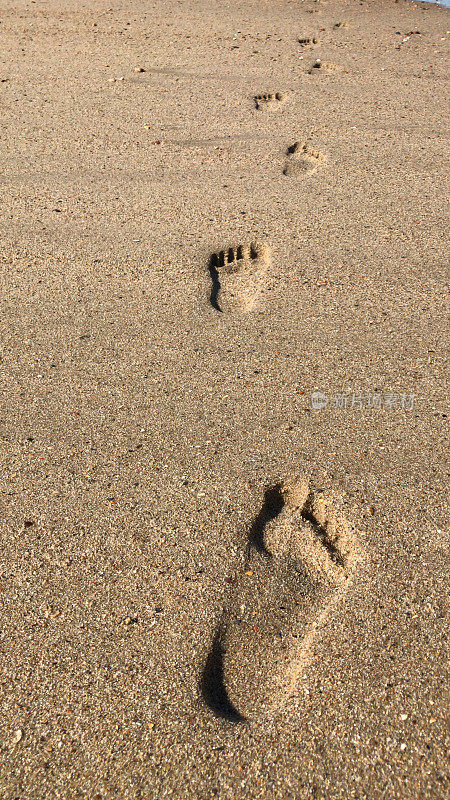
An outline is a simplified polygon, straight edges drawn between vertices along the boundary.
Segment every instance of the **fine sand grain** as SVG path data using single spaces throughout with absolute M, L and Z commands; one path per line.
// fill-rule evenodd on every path
M 0 21 L 1 212 L 2 216 L 1 283 L 1 646 L 0 796 L 2 800 L 159 800 L 163 798 L 309 800 L 444 798 L 447 794 L 444 740 L 446 663 L 445 624 L 447 537 L 446 247 L 448 10 L 408 0 L 174 0 L 132 1 L 3 0 Z

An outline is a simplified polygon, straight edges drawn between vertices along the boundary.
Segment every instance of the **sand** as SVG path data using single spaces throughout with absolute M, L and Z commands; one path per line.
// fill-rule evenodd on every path
M 446 662 L 444 605 L 447 543 L 446 405 L 446 83 L 449 16 L 445 8 L 407 1 L 291 0 L 76 2 L 4 0 L 1 12 L 1 440 L 1 798 L 174 799 L 443 798 L 446 794 L 444 734 Z

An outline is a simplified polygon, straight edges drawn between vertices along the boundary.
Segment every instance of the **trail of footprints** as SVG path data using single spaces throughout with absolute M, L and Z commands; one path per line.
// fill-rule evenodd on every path
M 210 304 L 219 313 L 232 313 L 247 312 L 255 310 L 267 284 L 271 264 L 270 249 L 265 242 L 251 242 L 253 243 L 232 246 L 212 254 L 209 260 L 208 269 L 211 281 Z M 286 149 L 286 161 L 283 173 L 287 177 L 317 172 L 327 159 L 320 151 L 314 149 L 306 142 L 296 142 Z
M 243 567 L 231 580 L 232 588 L 218 625 L 201 675 L 200 688 L 203 700 L 215 715 L 236 723 L 261 717 L 279 707 L 293 693 L 300 672 L 310 662 L 322 628 L 331 612 L 343 600 L 362 557 L 360 546 L 346 520 L 342 516 L 332 496 L 319 489 L 313 490 L 305 479 L 276 484 L 266 490 L 260 511 L 250 525 Z M 211 254 L 208 266 L 211 283 L 210 304 L 219 313 L 252 311 L 257 307 L 266 286 L 270 267 L 270 249 L 265 242 L 253 242 L 227 248 Z M 307 141 L 295 142 L 287 148 L 283 175 L 288 176 L 317 172 L 327 159 L 324 154 L 312 148 Z M 286 98 L 282 92 L 254 95 L 255 109 L 278 107 Z M 310 74 L 318 71 L 333 72 L 340 68 L 317 59 L 309 70 Z M 318 43 L 317 36 L 304 36 L 297 39 L 304 48 Z M 343 27 L 343 23 L 336 23 L 335 28 Z
M 232 722 L 240 722 L 261 717 L 282 705 L 294 691 L 299 672 L 306 667 L 313 655 L 321 629 L 332 610 L 342 601 L 355 573 L 360 557 L 359 545 L 346 521 L 340 514 L 333 497 L 320 490 L 312 490 L 305 480 L 279 483 L 266 491 L 261 509 L 250 527 L 243 569 L 234 579 L 228 600 L 214 636 L 202 674 L 200 687 L 204 701 L 216 715 Z
M 210 302 L 211 306 L 220 313 L 247 312 L 256 309 L 267 282 L 267 277 L 270 266 L 270 249 L 265 243 L 251 243 L 228 248 L 212 254 L 209 259 L 208 268 L 211 281 Z M 314 148 L 305 140 L 295 142 L 287 148 L 285 165 L 282 171 L 285 176 L 290 177 L 316 173 L 326 163 L 326 156 Z M 277 91 L 270 93 L 261 93 L 254 96 L 253 100 L 256 109 L 279 107 L 287 98 L 283 92 Z M 317 71 L 332 72 L 341 69 L 333 64 L 316 59 L 308 72 L 312 74 Z M 318 41 L 317 36 L 300 36 L 297 41 L 304 47 L 316 45 Z M 344 23 L 336 23 L 333 28 L 343 27 Z

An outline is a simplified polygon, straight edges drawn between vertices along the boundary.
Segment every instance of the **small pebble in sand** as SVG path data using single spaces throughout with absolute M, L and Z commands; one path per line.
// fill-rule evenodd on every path
M 408 715 L 404 713 L 400 714 L 400 718 L 403 722 L 404 721 L 407 719 Z
M 141 73 L 145 72 L 145 69 L 141 67 L 135 67 L 134 70 L 135 73 Z
M 11 741 L 11 747 L 15 746 L 20 742 L 23 737 L 23 732 L 21 729 L 17 729 L 14 733 L 14 734 Z

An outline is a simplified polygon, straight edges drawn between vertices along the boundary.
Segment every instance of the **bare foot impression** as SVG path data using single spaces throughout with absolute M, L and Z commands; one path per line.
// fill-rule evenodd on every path
M 311 37 L 307 36 L 301 36 L 299 37 L 298 38 L 298 43 L 303 46 L 309 46 L 314 45 L 318 43 L 318 38 L 314 36 Z
M 338 65 L 325 61 L 320 60 L 322 59 L 316 59 L 308 71 L 308 74 L 312 75 L 314 74 L 321 73 L 330 74 L 344 71 L 342 67 Z
M 262 506 L 249 531 L 246 559 L 242 571 L 233 578 L 229 598 L 216 632 L 202 675 L 200 687 L 204 701 L 217 716 L 236 723 L 260 717 L 279 708 L 294 691 L 300 673 L 308 666 L 322 628 L 330 615 L 342 602 L 360 561 L 361 551 L 350 527 L 340 512 L 334 496 L 319 489 L 313 491 L 306 480 L 289 483 L 279 483 L 266 490 Z
M 287 176 L 304 173 L 316 173 L 326 160 L 326 156 L 318 150 L 315 150 L 306 143 L 296 142 L 286 150 L 287 161 L 282 173 Z
M 211 305 L 219 312 L 251 311 L 256 307 L 260 296 L 264 287 L 267 271 L 270 264 L 270 251 L 267 245 L 263 243 L 253 243 L 229 248 L 212 254 L 209 263 L 209 271 L 212 283 L 210 298 Z
M 284 93 L 280 92 L 275 92 L 277 93 L 261 94 L 257 95 L 253 97 L 255 104 L 256 108 L 259 109 L 265 106 L 272 108 L 276 108 L 279 103 L 284 101 L 285 97 Z

